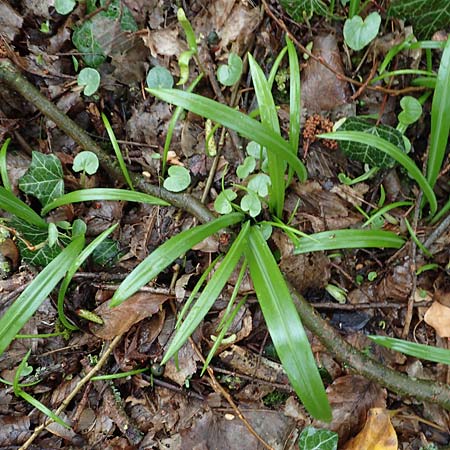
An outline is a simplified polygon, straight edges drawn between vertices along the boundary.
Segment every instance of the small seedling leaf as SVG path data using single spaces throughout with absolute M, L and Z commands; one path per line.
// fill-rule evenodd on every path
M 164 88 L 172 88 L 174 84 L 174 80 L 172 75 L 169 70 L 162 66 L 154 66 L 148 73 L 146 79 L 147 86 L 150 88 L 157 88 L 155 89 Z
M 84 95 L 89 96 L 93 95 L 98 89 L 100 84 L 100 76 L 99 72 L 95 69 L 87 67 L 89 68 L 83 68 L 79 73 L 77 78 L 77 82 L 79 86 L 85 86 L 83 91 Z
M 98 158 L 96 154 L 90 151 L 82 151 L 76 155 L 73 161 L 73 165 L 72 169 L 76 172 L 81 172 L 83 171 L 89 175 L 94 175 L 97 171 L 99 166 L 99 162 Z
M 48 243 L 49 247 L 53 247 L 56 243 L 58 239 L 58 231 L 57 226 L 53 223 L 49 223 L 48 230 Z
M 168 170 L 168 178 L 165 179 L 163 184 L 164 188 L 172 192 L 180 192 L 186 189 L 190 185 L 191 179 L 189 171 L 185 168 L 181 166 L 171 166 Z
M 345 21 L 343 32 L 346 44 L 353 50 L 358 51 L 366 46 L 377 36 L 381 22 L 381 17 L 378 12 L 373 12 L 368 15 L 364 21 L 360 16 L 356 15 L 352 18 Z
M 64 15 L 68 14 L 74 10 L 76 4 L 75 0 L 55 0 L 55 4 L 54 5 L 56 10 L 58 14 Z
M 236 172 L 237 176 L 241 179 L 244 179 L 248 177 L 254 170 L 256 166 L 256 161 L 254 157 L 253 156 L 249 156 L 245 158 L 244 162 L 237 167 Z
M 219 194 L 214 203 L 214 209 L 220 214 L 227 214 L 231 213 L 233 209 L 232 205 L 232 201 L 238 196 L 233 190 L 229 189 L 225 189 Z
M 298 443 L 300 450 L 337 450 L 338 442 L 338 434 L 329 430 L 321 429 L 317 429 L 311 426 L 304 428 L 300 435 Z
M 20 178 L 19 183 L 19 187 L 23 192 L 37 197 L 44 207 L 53 200 L 63 195 L 64 191 L 63 174 L 61 163 L 57 157 L 53 155 L 45 155 L 39 152 L 32 151 L 32 162 L 25 175 Z
M 417 121 L 420 117 L 422 113 L 422 107 L 419 101 L 415 98 L 411 96 L 406 96 L 401 99 L 400 104 L 402 111 L 398 116 L 399 122 L 407 126 Z
M 248 189 L 254 192 L 262 197 L 267 197 L 271 183 L 270 176 L 261 173 L 256 175 L 251 178 L 248 184 Z
M 217 77 L 220 83 L 226 86 L 233 86 L 240 79 L 243 68 L 243 64 L 242 60 L 239 55 L 234 53 L 230 53 L 228 59 L 228 65 L 219 65 L 217 72 Z
M 251 192 L 248 193 L 242 197 L 240 205 L 243 211 L 248 212 L 251 217 L 255 217 L 258 216 L 261 211 L 261 202 L 259 198 L 255 193 Z

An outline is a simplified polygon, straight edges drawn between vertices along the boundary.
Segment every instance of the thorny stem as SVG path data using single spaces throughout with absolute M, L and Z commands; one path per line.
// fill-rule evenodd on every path
M 377 362 L 347 343 L 327 321 L 321 318 L 303 297 L 291 287 L 291 293 L 302 321 L 319 339 L 328 350 L 342 363 L 351 367 L 358 373 L 382 385 L 399 394 L 414 397 L 427 402 L 435 403 L 450 411 L 450 387 L 441 383 L 410 378 Z M 30 83 L 19 72 L 9 60 L 0 58 L 0 80 L 21 94 L 44 114 L 77 143 L 86 150 L 90 150 L 97 154 L 102 166 L 112 179 L 122 179 L 122 173 L 111 155 L 102 149 L 77 125 L 48 100 Z M 140 176 L 134 174 L 133 182 L 137 189 L 158 197 L 191 214 L 203 223 L 212 220 L 214 216 L 199 200 L 187 194 L 172 193 L 162 188 L 153 186 L 148 183 Z

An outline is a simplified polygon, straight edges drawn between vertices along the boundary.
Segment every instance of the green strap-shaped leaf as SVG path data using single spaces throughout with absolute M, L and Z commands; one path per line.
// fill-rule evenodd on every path
M 230 248 L 211 278 L 203 291 L 193 306 L 186 318 L 178 329 L 165 354 L 161 364 L 165 364 L 181 347 L 195 330 L 214 303 L 228 280 L 239 261 L 246 247 L 246 240 L 249 228 L 249 221 L 242 228 L 238 236 Z
M 436 181 L 442 166 L 448 142 L 450 126 L 450 37 L 447 41 L 441 60 L 433 96 L 431 115 L 431 127 L 430 146 L 427 164 L 427 178 L 430 185 L 434 187 Z
M 257 296 L 273 342 L 284 368 L 295 391 L 311 415 L 318 419 L 326 421 L 331 421 L 331 411 L 323 385 L 305 332 L 284 279 L 268 246 L 261 233 L 257 227 L 252 227 L 249 233 L 247 258 L 251 275 Z
M 0 209 L 1 209 L 10 213 L 25 221 L 42 229 L 47 229 L 48 225 L 45 220 L 41 217 L 32 209 L 25 203 L 19 199 L 11 192 L 3 187 L 0 187 Z
M 207 237 L 217 232 L 223 228 L 233 225 L 243 220 L 243 214 L 237 213 L 233 213 L 218 218 L 206 224 L 182 232 L 173 237 L 160 246 L 153 252 L 132 271 L 122 283 L 112 298 L 110 304 L 112 307 L 120 304 L 136 292 L 147 283 L 154 278 L 177 258 Z
M 284 160 L 288 162 L 295 171 L 301 181 L 305 181 L 307 177 L 307 172 L 305 167 L 298 157 L 292 153 L 290 144 L 280 136 L 273 132 L 256 120 L 238 111 L 213 100 L 196 94 L 190 93 L 175 89 L 147 89 L 148 92 L 160 99 L 176 105 L 200 115 L 235 131 L 245 137 L 258 143 L 262 146 L 267 148 L 268 152 L 275 152 Z
M 84 236 L 78 236 L 50 263 L 43 269 L 0 319 L 0 355 L 3 353 L 15 336 L 35 312 L 59 282 L 80 253 L 84 245 Z
M 437 201 L 431 185 L 423 175 L 412 159 L 394 145 L 382 138 L 362 132 L 356 131 L 338 131 L 336 132 L 319 135 L 318 137 L 336 140 L 351 141 L 369 145 L 377 148 L 386 153 L 404 167 L 412 178 L 418 183 L 430 205 L 431 216 L 437 211 Z
M 90 188 L 71 192 L 56 199 L 44 207 L 42 210 L 43 215 L 56 208 L 68 204 L 87 201 L 100 201 L 104 200 L 121 201 L 127 201 L 141 203 L 145 203 L 166 206 L 169 204 L 168 203 L 158 198 L 141 192 L 110 188 Z
M 404 244 L 404 240 L 393 232 L 378 230 L 363 230 L 345 229 L 343 230 L 332 230 L 313 234 L 299 239 L 299 243 L 294 252 L 294 254 L 306 253 L 316 251 L 321 251 L 354 248 L 401 248 Z

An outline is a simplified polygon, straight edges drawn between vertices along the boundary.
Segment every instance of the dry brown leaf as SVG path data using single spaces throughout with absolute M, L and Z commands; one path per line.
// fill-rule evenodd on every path
M 426 323 L 435 329 L 437 334 L 442 338 L 446 337 L 450 337 L 450 307 L 443 305 L 437 301 L 434 301 L 430 308 L 429 308 L 425 314 L 424 319 Z
M 167 295 L 155 294 L 145 292 L 141 292 L 134 295 L 118 306 L 113 308 L 109 306 L 109 302 L 105 302 L 93 311 L 104 320 L 104 325 L 92 324 L 90 326 L 91 332 L 102 339 L 108 340 L 113 338 L 128 331 L 132 326 L 145 318 L 150 316 L 158 312 L 161 305 L 169 298 Z
M 375 407 L 382 408 L 386 407 L 386 391 L 376 384 L 361 376 L 355 375 L 347 375 L 337 379 L 327 388 L 327 392 L 333 415 L 332 422 L 328 424 L 318 421 L 314 421 L 313 425 L 322 428 L 326 428 L 339 434 L 339 442 L 344 443 L 363 426 L 368 410 Z
M 346 444 L 343 450 L 398 450 L 398 439 L 394 428 L 391 423 L 390 418 L 389 411 L 383 408 L 373 408 L 369 410 L 366 422 L 360 433 Z

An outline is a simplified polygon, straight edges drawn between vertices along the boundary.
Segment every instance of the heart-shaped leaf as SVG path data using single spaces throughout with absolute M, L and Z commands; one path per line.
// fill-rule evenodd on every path
M 55 8 L 58 13 L 58 14 L 65 15 L 71 13 L 75 6 L 75 0 L 56 0 L 55 3 Z
M 253 192 L 249 192 L 249 193 L 245 195 L 242 197 L 240 207 L 241 205 L 242 210 L 248 212 L 251 217 L 256 217 L 261 211 L 261 202 L 258 196 Z
M 77 78 L 77 82 L 79 86 L 85 86 L 83 91 L 84 95 L 89 96 L 93 95 L 97 90 L 100 84 L 100 76 L 99 72 L 95 69 L 91 68 L 83 68 L 80 72 Z
M 174 84 L 174 80 L 172 74 L 165 67 L 159 66 L 155 66 L 148 72 L 146 80 L 147 86 L 150 88 L 168 88 L 168 89 L 172 88 Z
M 238 196 L 233 190 L 229 189 L 225 189 L 219 194 L 214 203 L 214 209 L 220 214 L 228 214 L 232 212 L 232 201 Z
M 407 126 L 417 121 L 420 117 L 422 113 L 422 107 L 419 101 L 415 98 L 411 96 L 406 96 L 401 99 L 400 104 L 402 111 L 398 117 L 400 123 Z
M 256 175 L 252 177 L 248 184 L 248 189 L 258 194 L 259 196 L 264 197 L 268 195 L 268 189 L 271 184 L 271 181 L 269 176 L 261 173 Z
M 181 166 L 171 166 L 168 170 L 168 178 L 164 179 L 163 187 L 172 192 L 179 192 L 184 190 L 190 185 L 191 179 L 189 171 L 185 168 Z
M 74 159 L 72 168 L 75 172 L 79 172 L 83 171 L 92 176 L 97 171 L 99 166 L 99 162 L 98 158 L 94 152 L 88 151 L 83 151 L 78 153 Z
M 227 65 L 219 65 L 217 72 L 217 77 L 220 83 L 226 86 L 231 86 L 235 84 L 240 78 L 242 72 L 243 66 L 242 60 L 238 55 L 230 52 Z
M 237 176 L 241 179 L 246 179 L 249 175 L 249 174 L 253 172 L 256 166 L 256 161 L 254 157 L 253 156 L 249 156 L 245 158 L 244 162 L 237 167 L 236 172 Z
M 354 50 L 358 51 L 366 46 L 377 36 L 381 22 L 381 16 L 376 12 L 369 14 L 364 21 L 361 17 L 356 15 L 351 19 L 346 20 L 343 31 L 345 41 L 348 46 Z

